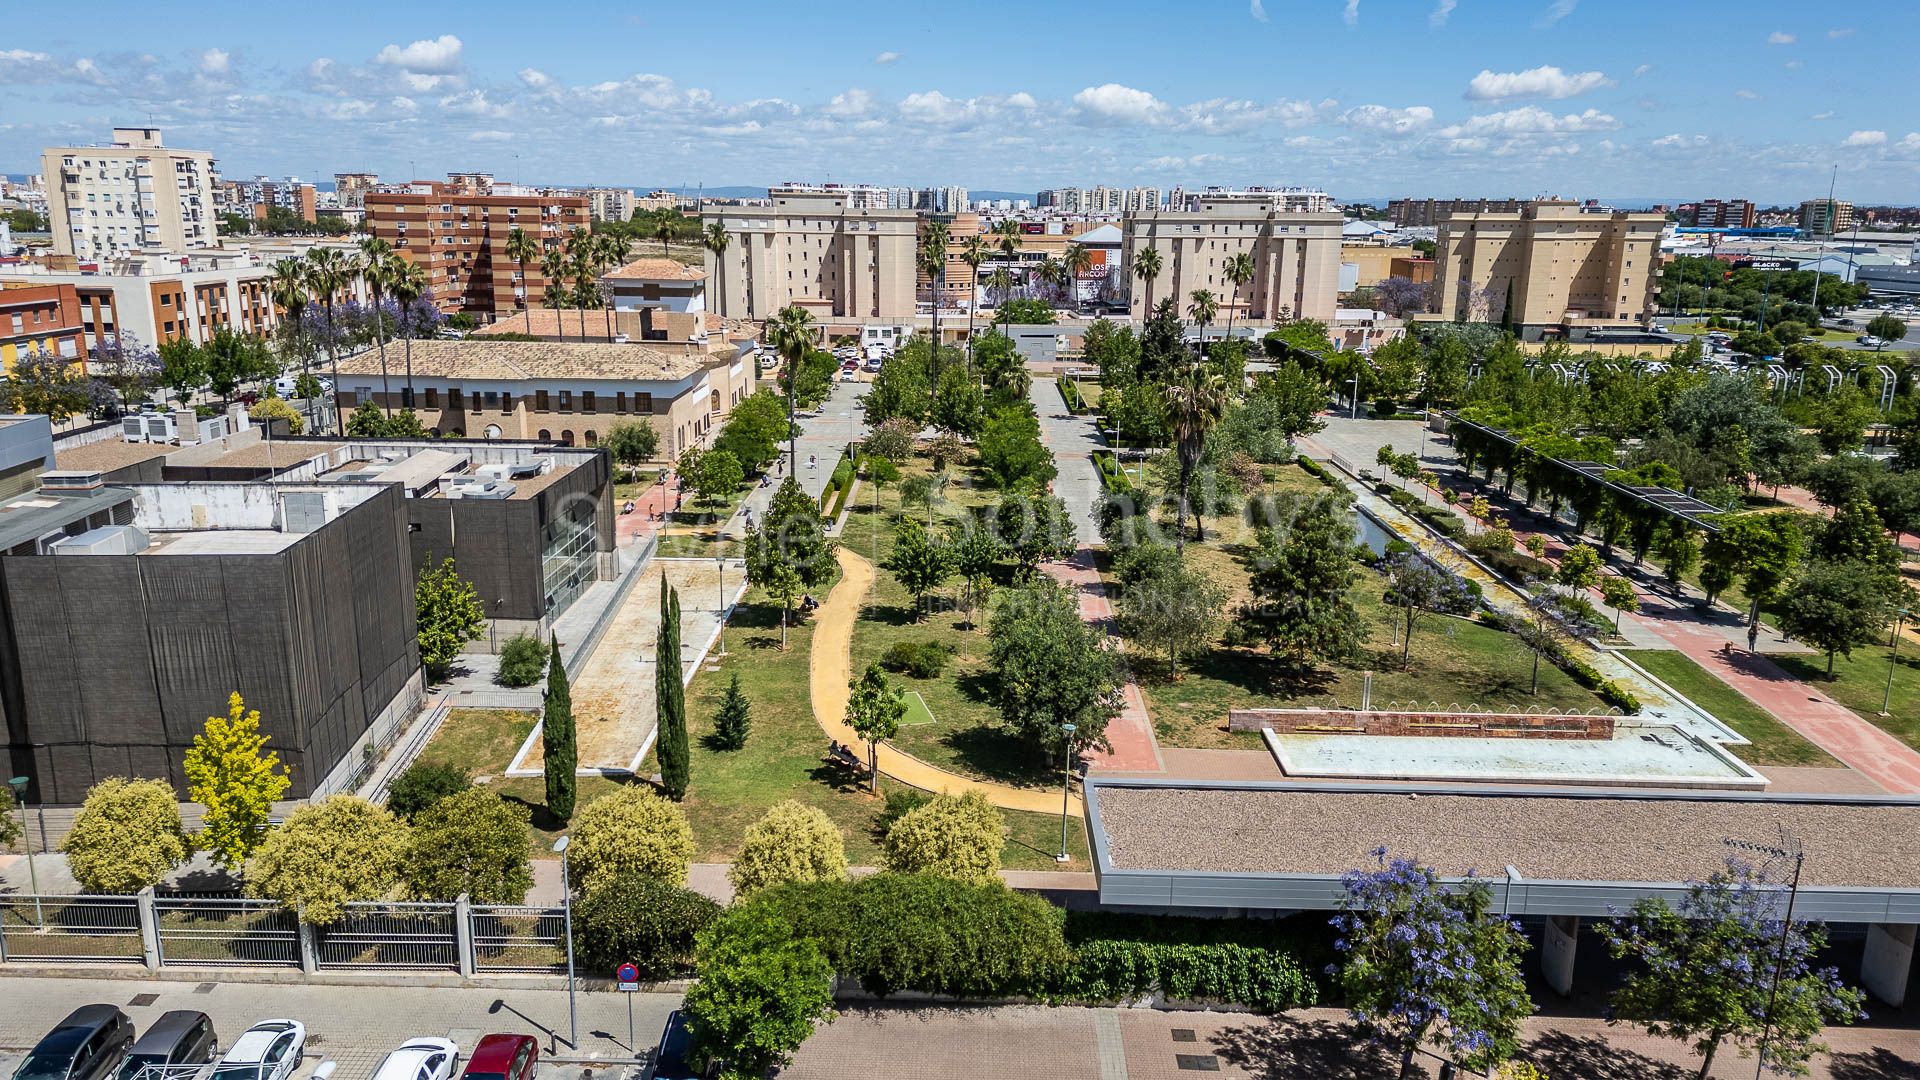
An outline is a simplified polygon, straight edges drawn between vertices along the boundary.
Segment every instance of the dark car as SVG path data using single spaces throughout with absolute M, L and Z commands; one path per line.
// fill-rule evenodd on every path
M 217 1039 L 210 1017 L 205 1013 L 193 1010 L 176 1010 L 165 1013 L 134 1042 L 115 1080 L 178 1080 L 190 1074 L 180 1066 L 198 1066 L 211 1062 L 218 1052 Z
M 496 1033 L 483 1036 L 473 1048 L 461 1076 L 461 1080 L 533 1080 L 539 1057 L 539 1047 L 536 1038 L 522 1034 Z
M 705 1072 L 695 1067 L 691 1047 L 691 1035 L 684 1013 L 676 1009 L 669 1017 L 654 1055 L 649 1074 L 651 1080 L 704 1080 Z
M 111 1005 L 95 1004 L 77 1008 L 33 1048 L 15 1071 L 13 1080 L 106 1080 L 127 1052 L 134 1038 L 133 1024 L 125 1014 Z

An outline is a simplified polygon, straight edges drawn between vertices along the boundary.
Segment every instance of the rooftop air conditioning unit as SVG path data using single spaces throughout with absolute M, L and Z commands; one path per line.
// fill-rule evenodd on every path
M 122 433 L 124 441 L 132 443 L 143 443 L 147 441 L 147 434 L 144 416 L 132 415 L 122 417 Z
M 176 421 L 172 415 L 161 413 L 147 413 L 137 418 L 127 418 L 142 420 L 145 424 L 145 441 L 159 443 L 169 443 L 177 440 L 178 436 Z
M 104 485 L 104 474 L 96 470 L 48 470 L 40 475 L 40 491 L 45 494 L 70 496 L 75 495 L 88 495 L 100 490 Z
M 458 477 L 449 479 L 447 498 L 476 499 L 506 499 L 511 497 L 516 489 L 513 484 L 495 480 L 486 480 L 476 477 Z
M 507 464 L 507 477 L 514 479 L 528 479 L 541 475 L 551 466 L 552 459 L 545 456 L 534 456 Z
M 504 464 L 487 464 L 477 467 L 474 471 L 474 476 L 487 480 L 500 481 L 507 480 L 513 476 L 512 466 Z
M 57 541 L 49 546 L 49 553 L 56 555 L 131 555 L 143 552 L 150 546 L 146 531 L 134 526 L 123 525 L 97 528 Z

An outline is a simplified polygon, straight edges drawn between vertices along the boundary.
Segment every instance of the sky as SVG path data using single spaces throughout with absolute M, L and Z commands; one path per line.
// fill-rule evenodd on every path
M 1559 196 L 1672 200 L 1747 196 L 1766 205 L 1824 196 L 1836 165 L 1839 197 L 1859 203 L 1920 203 L 1920 116 L 1909 105 L 1920 7 L 1908 0 L 1829 4 L 1760 0 L 1138 0 L 910 3 L 888 2 L 523 3 L 330 0 L 324 5 L 202 0 L 193 19 L 154 18 L 154 4 L 93 0 L 80 8 L 38 7 L 0 42 L 0 172 L 36 172 L 43 146 L 105 142 L 113 125 L 157 124 L 169 144 L 213 151 L 224 174 L 317 177 L 364 169 L 394 180 L 472 170 L 523 183 L 741 186 L 801 180 L 1021 191 L 1068 185 L 1313 185 L 1348 200 L 1402 196 Z

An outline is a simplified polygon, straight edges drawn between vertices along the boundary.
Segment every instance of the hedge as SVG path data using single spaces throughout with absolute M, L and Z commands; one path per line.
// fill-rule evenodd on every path
M 1109 451 L 1096 451 L 1093 456 L 1100 476 L 1105 487 L 1110 491 L 1123 494 L 1129 493 L 1134 489 L 1130 479 L 1126 477 L 1115 455 Z
M 1083 414 L 1088 411 L 1088 407 L 1079 392 L 1077 386 L 1063 375 L 1056 377 L 1056 385 L 1069 412 L 1075 415 Z
M 1180 917 L 1148 917 L 1100 912 L 1068 913 L 1067 934 L 1075 959 L 1056 997 L 1069 1001 L 1110 1002 L 1159 992 L 1174 1001 L 1211 1000 L 1243 1005 L 1268 1013 L 1309 1006 L 1319 1001 L 1319 987 L 1310 972 L 1324 969 L 1333 958 L 1319 916 L 1302 916 L 1281 920 L 1215 919 Z
M 820 509 L 829 524 L 837 518 L 852 483 L 856 467 L 854 461 L 843 453 L 820 496 Z
M 1298 456 L 1296 460 L 1299 466 L 1325 484 L 1339 489 L 1344 486 L 1326 467 L 1313 459 L 1303 454 Z
M 1582 661 L 1567 654 L 1563 648 L 1555 647 L 1544 651 L 1544 655 L 1557 666 L 1563 669 L 1580 685 L 1592 691 L 1605 702 L 1628 714 L 1638 713 L 1643 706 L 1634 695 L 1616 682 L 1606 678 L 1596 669 Z M 1512 617 L 1489 610 L 1482 610 L 1477 617 L 1480 622 L 1504 632 L 1512 632 L 1518 620 Z

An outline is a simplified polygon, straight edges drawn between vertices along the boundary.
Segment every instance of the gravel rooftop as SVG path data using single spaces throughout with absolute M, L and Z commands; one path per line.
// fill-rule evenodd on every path
M 1395 855 L 1411 855 L 1449 876 L 1471 871 L 1498 877 L 1510 863 L 1526 878 L 1658 882 L 1697 880 L 1725 864 L 1727 837 L 1758 843 L 1778 844 L 1782 830 L 1799 839 L 1807 853 L 1803 884 L 1920 888 L 1920 803 L 1888 805 L 1692 799 L 1303 791 L 1278 789 L 1133 788 L 1102 786 L 1093 788 L 1113 869 L 1255 873 L 1337 874 L 1374 863 L 1370 851 L 1385 843 Z

